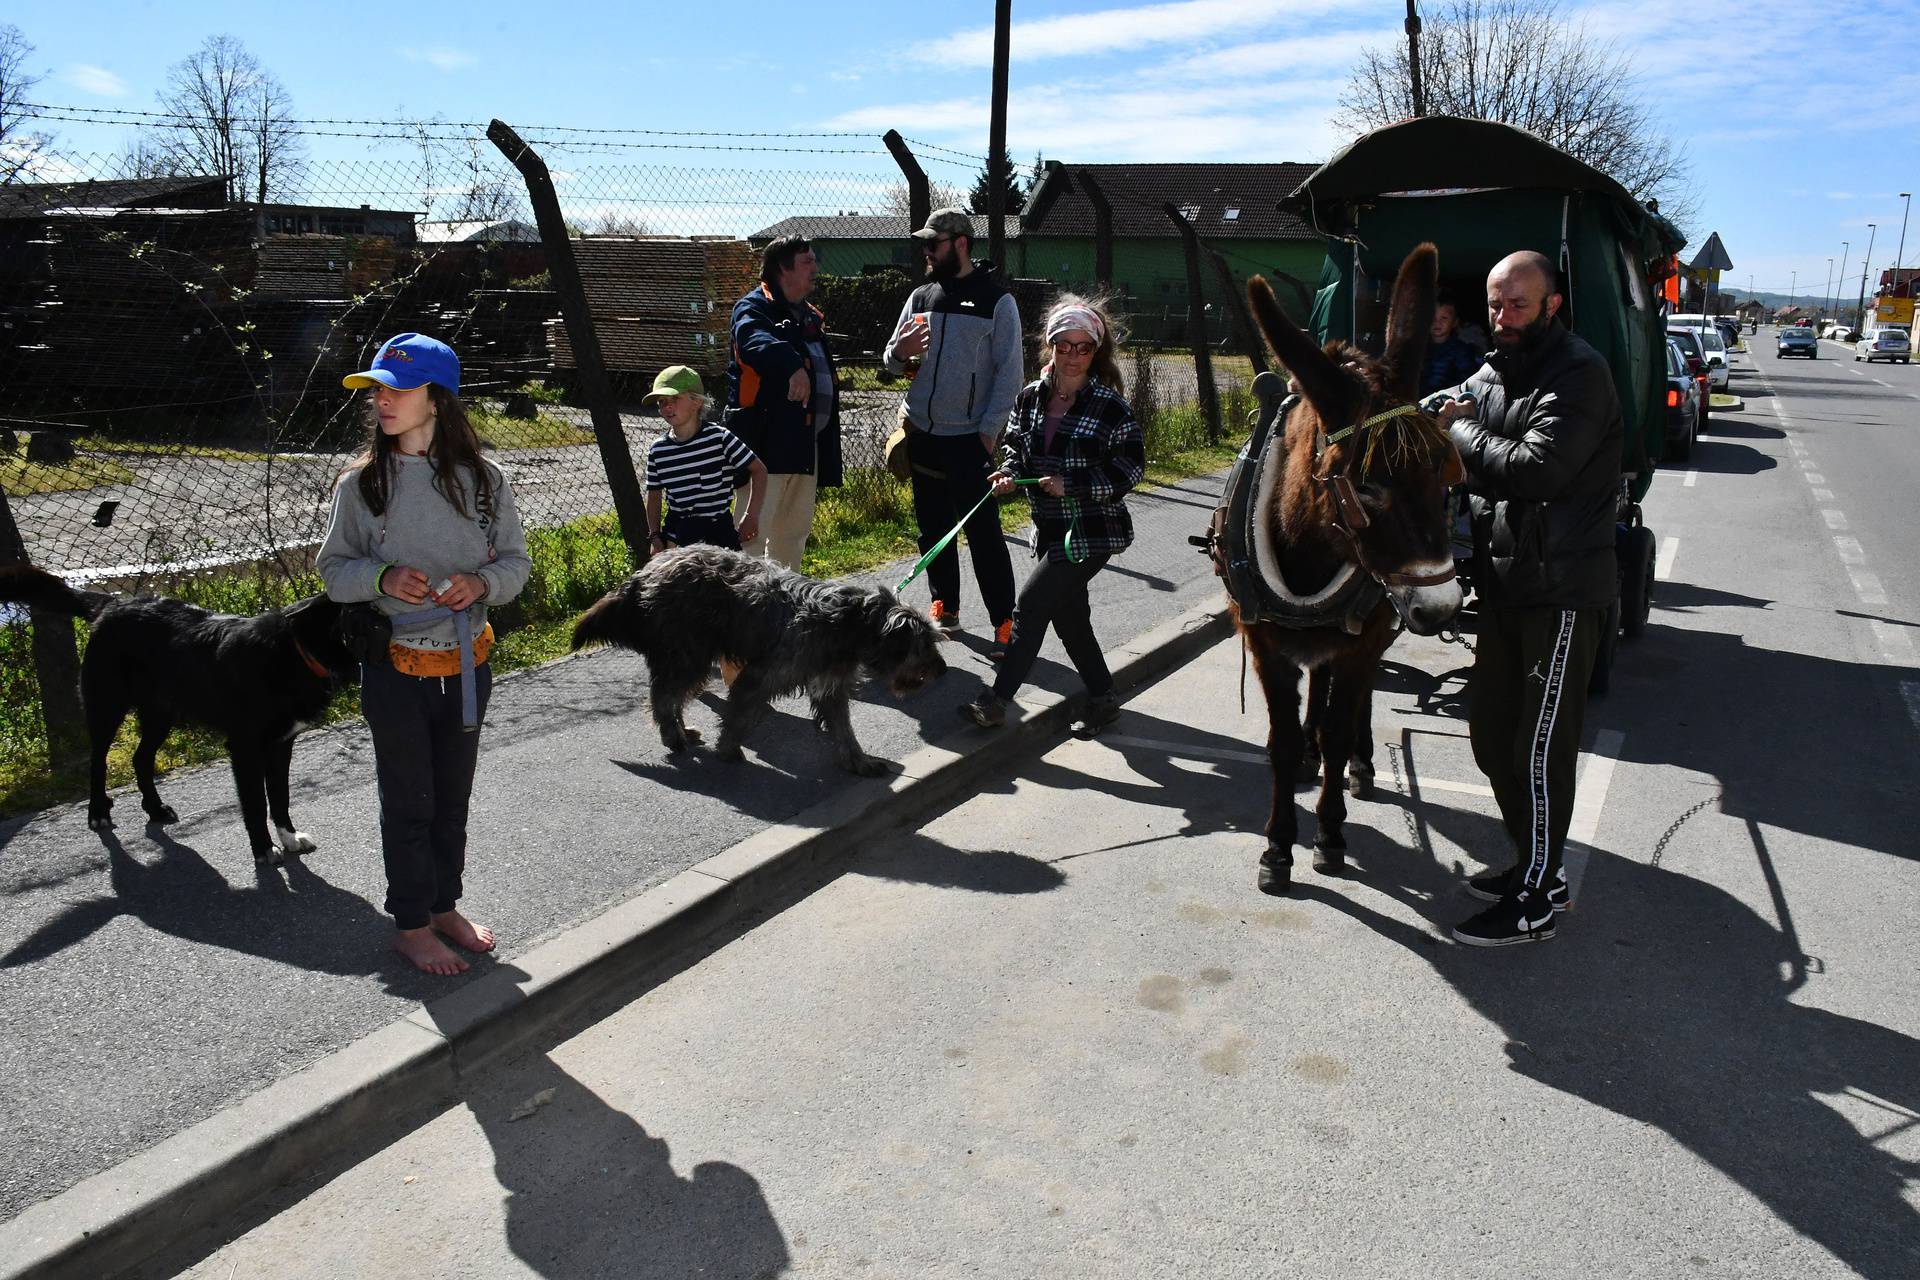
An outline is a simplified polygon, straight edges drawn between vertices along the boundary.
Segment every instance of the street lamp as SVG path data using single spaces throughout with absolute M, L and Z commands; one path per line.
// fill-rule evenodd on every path
M 1869 223 L 1870 237 L 1869 245 L 1862 263 L 1862 274 L 1856 313 L 1856 329 L 1864 329 L 1864 299 L 1874 236 L 1877 224 Z
M 1840 258 L 1840 263 L 1838 275 L 1836 282 L 1838 288 L 1843 288 L 1846 271 L 1845 264 L 1845 258 L 1850 248 L 1850 242 L 1843 242 L 1843 252 Z M 1830 293 L 1827 309 L 1831 318 L 1837 319 L 1837 287 Z
M 1904 255 L 1904 239 L 1906 232 L 1908 215 L 1910 211 L 1911 193 L 1898 193 L 1904 202 L 1902 225 L 1898 251 L 1892 279 L 1894 287 L 1897 293 L 1902 280 L 1901 271 L 1901 265 Z M 1912 297 L 1912 291 L 1910 287 L 1906 296 Z

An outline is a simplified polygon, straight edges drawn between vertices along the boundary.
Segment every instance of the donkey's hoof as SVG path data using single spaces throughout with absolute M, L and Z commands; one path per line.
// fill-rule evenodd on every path
M 1316 782 L 1320 779 L 1322 768 L 1321 757 L 1316 753 L 1309 753 L 1302 755 L 1296 776 L 1296 782 L 1310 784 Z
M 1259 864 L 1257 887 L 1261 892 L 1276 896 L 1285 896 L 1290 888 L 1290 874 L 1293 859 L 1290 852 L 1270 848 L 1262 857 Z
M 1339 875 L 1344 872 L 1346 865 L 1346 847 L 1343 843 L 1323 842 L 1317 839 L 1314 845 L 1312 864 L 1316 872 L 1327 875 Z
M 170 806 L 163 803 L 158 806 L 146 809 L 150 823 L 157 825 L 170 825 L 179 822 L 177 814 Z
M 1371 799 L 1375 793 L 1375 776 L 1372 770 L 1361 771 L 1357 769 L 1350 769 L 1348 779 L 1348 792 L 1357 799 Z

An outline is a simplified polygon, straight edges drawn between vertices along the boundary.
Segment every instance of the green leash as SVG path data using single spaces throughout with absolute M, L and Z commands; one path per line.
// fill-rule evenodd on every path
M 990 488 L 968 513 L 914 564 L 909 574 L 896 588 L 896 594 L 903 591 L 922 574 L 928 565 L 952 544 L 962 531 L 965 525 L 994 494 Z M 1085 559 L 1085 554 L 1075 555 L 1072 546 L 1073 533 L 1077 525 L 1077 515 L 1070 523 L 1064 546 L 1070 562 L 1079 563 Z M 1040 478 L 1014 480 L 1013 484 L 1018 487 L 1026 487 L 1040 484 Z

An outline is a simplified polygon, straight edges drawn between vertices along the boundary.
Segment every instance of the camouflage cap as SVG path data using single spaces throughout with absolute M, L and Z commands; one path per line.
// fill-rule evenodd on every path
M 958 208 L 944 208 L 931 213 L 925 227 L 912 233 L 912 238 L 928 241 L 943 237 L 966 236 L 971 239 L 974 235 L 973 219 L 965 210 Z

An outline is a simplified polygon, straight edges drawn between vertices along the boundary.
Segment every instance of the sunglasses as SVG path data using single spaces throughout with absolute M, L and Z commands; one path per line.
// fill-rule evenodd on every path
M 940 246 L 951 242 L 953 237 L 948 236 L 922 241 L 920 246 L 923 253 L 932 253 Z
M 1052 343 L 1052 348 L 1056 354 L 1071 354 L 1081 356 L 1091 355 L 1098 348 L 1098 343 L 1085 341 L 1079 342 L 1057 340 Z

